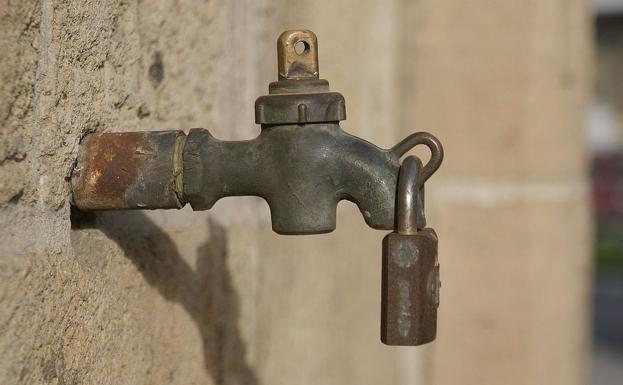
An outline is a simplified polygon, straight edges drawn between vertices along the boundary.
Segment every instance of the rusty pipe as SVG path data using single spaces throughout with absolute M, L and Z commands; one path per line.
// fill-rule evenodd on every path
M 182 152 L 186 138 L 183 131 L 156 131 L 154 132 L 96 133 L 87 135 L 82 141 L 71 178 L 72 190 L 72 203 L 81 210 L 151 209 L 162 209 L 181 208 L 184 204 L 182 186 Z

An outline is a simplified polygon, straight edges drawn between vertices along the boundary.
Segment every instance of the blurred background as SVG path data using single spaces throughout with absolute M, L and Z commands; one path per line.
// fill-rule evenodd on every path
M 592 164 L 591 171 L 595 220 L 595 240 L 594 257 L 596 265 L 593 310 L 593 325 L 594 347 L 592 377 L 592 384 L 619 384 L 623 378 L 623 119 L 623 78 L 620 71 L 623 66 L 623 1 L 613 0 L 597 0 L 593 3 L 596 71 L 594 98 L 589 114 L 588 127 L 589 146 Z
M 28 0 L 0 2 L 0 269 L 0 384 L 138 384 L 297 385 L 301 384 L 492 385 L 608 385 L 623 382 L 623 0 L 585 0 L 414 0 L 187 0 Z M 81 213 L 71 209 L 69 179 L 81 138 L 88 133 L 205 127 L 218 139 L 238 140 L 256 137 L 253 102 L 277 76 L 275 41 L 283 29 L 311 28 L 319 38 L 320 75 L 346 98 L 345 130 L 387 149 L 414 131 L 429 131 L 442 140 L 447 154 L 441 169 L 427 182 L 427 220 L 439 235 L 442 288 L 437 341 L 418 348 L 386 347 L 379 342 L 381 243 L 384 233 L 367 228 L 356 206 L 343 201 L 338 208 L 338 230 L 324 236 L 288 237 L 273 234 L 266 202 L 252 197 L 224 199 L 208 212 L 176 211 Z

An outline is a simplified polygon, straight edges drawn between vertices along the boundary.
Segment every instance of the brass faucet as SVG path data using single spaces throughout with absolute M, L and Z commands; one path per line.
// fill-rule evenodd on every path
M 278 39 L 278 81 L 269 84 L 269 94 L 258 98 L 255 103 L 255 122 L 261 125 L 261 134 L 254 139 L 243 141 L 222 141 L 215 138 L 205 129 L 191 129 L 187 135 L 181 130 L 152 132 L 92 133 L 83 139 L 72 177 L 73 204 L 82 210 L 159 209 L 180 208 L 187 203 L 195 210 L 208 210 L 221 198 L 229 196 L 261 196 L 270 206 L 273 231 L 282 234 L 313 234 L 330 232 L 335 229 L 337 203 L 344 198 L 357 204 L 367 224 L 372 228 L 390 230 L 396 228 L 397 198 L 400 158 L 413 147 L 422 143 L 431 150 L 431 159 L 418 173 L 416 190 L 423 192 L 423 184 L 439 167 L 443 158 L 442 144 L 432 135 L 424 132 L 412 134 L 390 149 L 383 149 L 343 131 L 338 123 L 346 118 L 344 96 L 330 91 L 328 81 L 319 78 L 317 40 L 313 32 L 306 30 L 293 30 L 282 33 Z M 423 194 L 418 194 L 419 210 L 414 210 L 415 220 L 423 229 Z

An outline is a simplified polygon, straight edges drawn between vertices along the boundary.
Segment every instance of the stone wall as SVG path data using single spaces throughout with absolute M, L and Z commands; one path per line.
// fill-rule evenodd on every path
M 4 0 L 0 5 L 0 285 L 0 382 L 10 384 L 501 384 L 583 384 L 590 229 L 587 216 L 583 123 L 590 71 L 587 15 L 581 0 L 562 3 L 499 1 L 487 3 L 459 0 L 442 3 L 433 1 L 240 1 Z M 271 233 L 267 205 L 257 197 L 221 200 L 211 212 L 176 211 L 81 213 L 70 210 L 68 180 L 80 138 L 88 132 L 207 128 L 220 139 L 248 139 L 258 134 L 253 122 L 253 102 L 276 76 L 275 40 L 281 30 L 300 27 L 315 30 L 320 41 L 320 72 L 347 100 L 346 130 L 387 148 L 414 130 L 429 130 L 440 137 L 447 148 L 447 160 L 427 188 L 429 223 L 439 230 L 443 285 L 439 341 L 422 348 L 389 348 L 379 343 L 380 241 L 384 234 L 367 228 L 353 204 L 340 204 L 337 231 L 324 236 L 286 237 Z

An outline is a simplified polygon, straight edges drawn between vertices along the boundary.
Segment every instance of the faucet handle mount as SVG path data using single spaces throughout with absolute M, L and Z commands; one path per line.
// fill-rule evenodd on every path
M 315 79 L 319 79 L 317 39 L 316 36 L 312 31 L 306 30 L 289 30 L 283 32 L 279 37 L 277 41 L 278 67 L 278 76 L 279 80 L 294 80 Z

